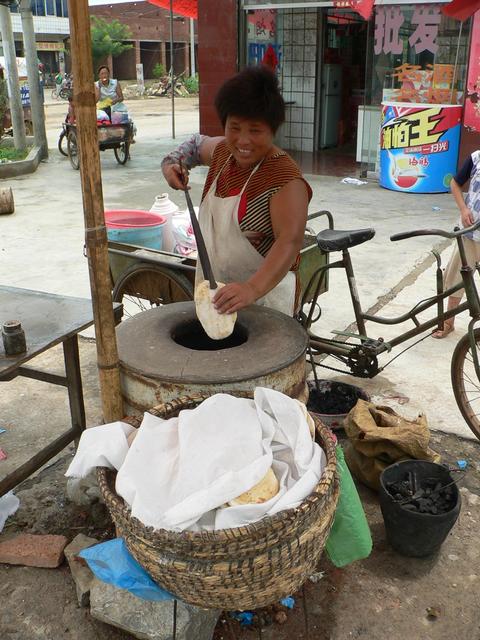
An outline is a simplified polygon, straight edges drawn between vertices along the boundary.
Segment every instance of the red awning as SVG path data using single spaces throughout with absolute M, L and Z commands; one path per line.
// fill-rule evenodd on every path
M 339 8 L 346 8 L 351 9 L 357 13 L 366 20 L 370 20 L 369 19 L 373 11 L 374 0 L 334 0 L 334 7 Z
M 173 0 L 173 10 L 174 14 L 183 16 L 191 18 L 197 18 L 198 14 L 198 0 Z M 170 0 L 148 0 L 149 3 L 160 7 L 165 9 L 170 10 Z
M 461 21 L 465 21 L 478 10 L 480 10 L 480 0 L 453 0 L 448 4 L 442 6 L 442 12 L 446 15 Z

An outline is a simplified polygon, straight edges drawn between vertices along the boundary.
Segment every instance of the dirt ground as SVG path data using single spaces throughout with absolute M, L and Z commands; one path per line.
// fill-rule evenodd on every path
M 253 639 L 260 637 L 269 640 L 348 640 L 353 637 L 374 640 L 441 640 L 454 637 L 458 640 L 480 640 L 480 620 L 478 614 L 478 598 L 480 578 L 480 549 L 478 545 L 478 524 L 480 520 L 480 443 L 434 432 L 431 446 L 441 453 L 445 462 L 455 464 L 458 459 L 466 459 L 469 463 L 465 476 L 458 474 L 463 499 L 462 512 L 456 525 L 436 557 L 421 560 L 401 557 L 391 550 L 386 542 L 383 522 L 375 494 L 366 488 L 359 488 L 374 540 L 374 550 L 368 559 L 338 570 L 323 556 L 318 569 L 325 574 L 316 584 L 308 580 L 303 591 L 295 595 L 296 603 L 284 624 L 270 623 L 269 617 L 261 614 L 262 628 L 241 628 L 238 622 L 225 615 L 218 623 L 214 640 Z M 94 620 L 88 610 L 79 607 L 68 566 L 65 562 L 59 569 L 41 569 L 0 565 L 0 595 L 2 606 L 0 621 L 0 639 L 9 640 L 127 640 L 130 635 Z M 64 472 L 71 458 L 71 452 L 66 451 L 57 461 L 18 487 L 15 492 L 22 504 L 16 514 L 8 519 L 0 540 L 20 532 L 62 534 L 72 540 L 79 532 L 102 539 L 113 536 L 113 528 L 104 506 L 98 503 L 89 508 L 75 506 L 66 499 Z

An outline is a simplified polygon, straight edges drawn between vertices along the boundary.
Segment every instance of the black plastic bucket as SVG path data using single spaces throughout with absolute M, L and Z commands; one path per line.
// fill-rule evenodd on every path
M 323 423 L 331 429 L 338 429 L 343 428 L 344 419 L 360 398 L 369 402 L 370 398 L 367 392 L 357 386 L 341 382 L 329 380 L 319 380 L 317 389 L 316 381 L 308 381 L 309 395 L 309 399 L 307 405 L 308 410 L 317 414 Z
M 423 557 L 431 555 L 438 551 L 457 519 L 461 508 L 461 496 L 448 469 L 436 463 L 418 460 L 405 460 L 394 464 L 386 468 L 381 474 L 379 496 L 388 542 L 400 554 L 413 557 Z M 409 477 L 414 479 L 415 485 L 417 490 L 440 483 L 442 487 L 449 485 L 451 493 L 449 509 L 443 513 L 434 514 L 408 510 L 406 506 L 406 499 L 396 498 L 387 490 L 391 483 L 406 482 Z

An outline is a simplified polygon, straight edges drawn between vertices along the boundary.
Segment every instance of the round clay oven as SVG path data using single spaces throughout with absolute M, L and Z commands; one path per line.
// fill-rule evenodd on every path
M 193 301 L 170 304 L 143 312 L 124 321 L 116 328 L 120 362 L 122 391 L 127 411 L 145 411 L 156 405 L 181 396 L 205 392 L 253 391 L 256 386 L 270 387 L 305 402 L 308 396 L 306 381 L 306 360 L 307 334 L 297 321 L 277 311 L 255 305 L 239 312 L 234 332 L 229 338 L 218 342 L 208 338 L 197 319 Z

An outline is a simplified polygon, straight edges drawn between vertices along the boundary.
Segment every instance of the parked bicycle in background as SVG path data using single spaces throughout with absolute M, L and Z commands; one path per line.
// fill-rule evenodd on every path
M 59 72 L 55 77 L 55 88 L 52 92 L 52 98 L 56 100 L 62 99 L 66 100 L 73 95 L 73 75 L 68 73 L 62 74 Z
M 476 437 L 480 439 L 480 329 L 477 325 L 480 321 L 480 300 L 474 278 L 475 271 L 480 272 L 480 263 L 472 269 L 468 264 L 463 241 L 464 236 L 480 228 L 480 220 L 468 227 L 448 232 L 438 229 L 425 229 L 395 234 L 389 239 L 396 241 L 419 236 L 433 235 L 456 240 L 461 263 L 461 281 L 445 290 L 439 253 L 433 251 L 437 261 L 436 284 L 436 294 L 413 305 L 409 312 L 397 317 L 388 318 L 363 312 L 359 298 L 349 249 L 370 240 L 375 234 L 375 229 L 343 230 L 333 230 L 333 220 L 329 212 L 325 212 L 329 220 L 329 228 L 317 234 L 317 243 L 320 250 L 328 254 L 335 251 L 342 252 L 341 259 L 321 267 L 314 273 L 303 294 L 302 306 L 298 319 L 308 332 L 309 338 L 308 351 L 316 382 L 318 383 L 315 365 L 364 378 L 373 378 L 405 351 L 432 334 L 432 330 L 443 330 L 445 322 L 468 309 L 470 317 L 467 333 L 460 339 L 453 353 L 451 363 L 451 382 L 457 404 L 466 422 Z M 340 337 L 334 339 L 318 336 L 312 329 L 312 325 L 321 315 L 318 299 L 328 271 L 336 267 L 345 270 L 358 333 L 333 331 Z M 389 340 L 368 337 L 366 327 L 366 322 L 393 326 L 410 320 L 414 326 Z M 425 334 L 416 342 L 409 345 L 381 367 L 378 357 L 421 334 Z M 466 290 L 466 301 L 453 308 L 444 309 L 444 301 L 462 288 Z M 331 356 L 343 366 L 339 368 L 325 364 L 321 356 Z M 433 307 L 437 313 L 427 320 L 419 320 L 418 315 Z

